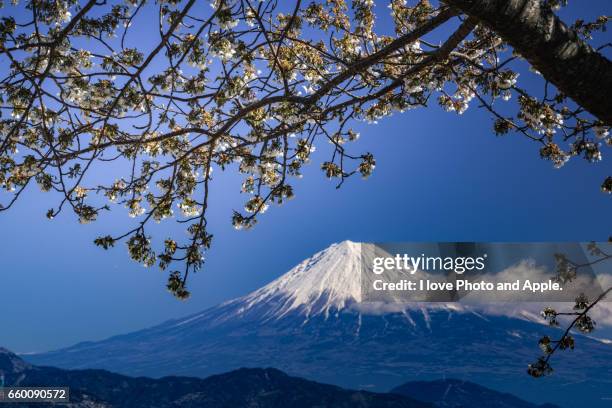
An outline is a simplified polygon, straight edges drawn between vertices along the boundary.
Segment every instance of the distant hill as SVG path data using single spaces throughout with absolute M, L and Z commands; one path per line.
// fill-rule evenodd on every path
M 474 383 L 460 380 L 448 379 L 449 380 L 426 381 L 419 381 L 409 382 L 395 388 L 390 392 L 411 397 L 422 401 L 426 401 L 434 404 L 436 408 L 560 408 L 556 405 L 549 404 L 539 405 L 530 403 L 510 394 L 492 390 Z
M 112 373 L 105 370 L 65 370 L 49 367 L 37 367 L 26 363 L 10 351 L 0 348 L 0 372 L 4 373 L 7 386 L 66 386 L 70 388 L 72 403 L 68 406 L 76 408 L 186 408 L 194 407 L 219 408 L 327 408 L 435 408 L 431 404 L 414 400 L 407 396 L 348 390 L 339 387 L 292 377 L 276 369 L 241 369 L 204 379 L 184 377 L 165 377 L 157 380 L 143 377 L 134 378 Z
M 554 404 L 538 405 L 527 402 L 512 395 L 492 390 L 474 383 L 457 380 L 419 381 L 406 383 L 394 389 L 389 394 L 349 390 L 290 376 L 276 369 L 244 368 L 204 379 L 188 377 L 165 377 L 158 379 L 142 377 L 130 377 L 103 370 L 63 370 L 58 368 L 32 366 L 6 349 L 0 348 L 0 373 L 4 374 L 7 386 L 68 386 L 71 391 L 71 408 L 164 408 L 169 407 L 243 408 L 327 408 L 555 408 L 560 408 Z

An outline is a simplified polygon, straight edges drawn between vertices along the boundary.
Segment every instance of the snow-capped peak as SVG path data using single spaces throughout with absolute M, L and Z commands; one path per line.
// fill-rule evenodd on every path
M 305 317 L 306 321 L 311 316 L 336 314 L 348 309 L 360 313 L 369 314 L 402 313 L 409 309 L 422 311 L 426 314 L 426 309 L 437 310 L 443 309 L 453 312 L 463 311 L 464 307 L 458 304 L 413 302 L 409 303 L 393 302 L 364 302 L 362 291 L 362 279 L 373 279 L 374 275 L 365 276 L 362 272 L 362 262 L 370 262 L 361 256 L 373 256 L 372 251 L 362 251 L 362 243 L 344 241 L 332 245 L 302 262 L 280 277 L 263 287 L 245 296 L 227 302 L 221 305 L 214 320 L 220 322 L 236 317 L 252 316 L 258 319 L 278 319 L 286 316 L 290 313 L 296 313 Z M 186 320 L 189 322 L 209 315 L 205 313 Z
M 418 302 L 404 303 L 392 300 L 385 302 L 379 301 L 373 302 L 363 298 L 362 286 L 370 286 L 370 282 L 363 282 L 363 279 L 374 279 L 375 275 L 362 273 L 362 262 L 370 263 L 369 257 L 374 256 L 373 251 L 362 250 L 365 244 L 348 241 L 343 241 L 332 245 L 300 263 L 279 278 L 245 296 L 234 299 L 195 315 L 173 322 L 174 327 L 197 323 L 204 320 L 213 326 L 230 321 L 245 321 L 242 319 L 254 319 L 260 321 L 275 320 L 298 314 L 305 324 L 312 317 L 323 315 L 326 319 L 331 315 L 339 316 L 343 311 L 354 312 L 358 315 L 383 315 L 389 313 L 405 313 L 409 310 L 419 310 L 427 317 L 427 310 L 446 310 L 452 313 L 466 310 L 462 305 L 447 303 L 428 303 Z
M 361 244 L 349 241 L 344 241 L 333 245 L 303 261 L 288 272 L 265 286 L 240 299 L 244 309 L 247 310 L 256 305 L 266 304 L 271 306 L 275 316 L 280 317 L 292 311 L 298 311 L 307 315 L 311 315 L 341 310 L 350 305 L 361 301 Z

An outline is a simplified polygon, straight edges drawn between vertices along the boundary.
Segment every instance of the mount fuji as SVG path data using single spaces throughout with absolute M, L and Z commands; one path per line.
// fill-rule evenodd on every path
M 346 241 L 334 245 L 305 260 L 271 283 L 243 297 L 232 300 L 186 318 L 168 321 L 154 327 L 96 342 L 85 342 L 58 351 L 24 356 L 32 363 L 70 369 L 101 368 L 128 375 L 160 377 L 166 375 L 207 376 L 245 367 L 274 367 L 293 375 L 350 388 L 385 391 L 408 381 L 452 378 L 473 382 L 539 403 L 551 402 L 565 408 L 609 407 L 612 402 L 612 345 L 589 337 L 578 336 L 576 350 L 559 353 L 554 360 L 555 373 L 550 377 L 534 379 L 527 375 L 526 368 L 538 355 L 537 341 L 543 334 L 560 335 L 543 325 L 530 313 L 510 313 L 507 305 L 500 304 L 498 311 L 480 310 L 457 303 L 372 304 L 361 300 L 361 244 Z

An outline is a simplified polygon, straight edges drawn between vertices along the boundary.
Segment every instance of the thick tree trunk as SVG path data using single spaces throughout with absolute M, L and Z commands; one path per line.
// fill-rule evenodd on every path
M 457 8 L 467 15 L 477 18 L 485 25 L 494 31 L 515 48 L 517 52 L 525 58 L 550 82 L 585 109 L 607 124 L 612 124 L 612 62 L 584 42 L 557 17 L 549 7 L 542 6 L 541 0 L 443 0 L 448 4 Z

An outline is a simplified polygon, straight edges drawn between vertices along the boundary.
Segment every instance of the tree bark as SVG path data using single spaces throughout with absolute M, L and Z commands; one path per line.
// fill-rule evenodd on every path
M 542 5 L 541 0 L 443 0 L 448 4 L 457 8 L 467 15 L 478 19 L 507 42 L 549 81 L 567 96 L 606 124 L 612 124 L 612 62 L 580 39 L 577 34 L 562 22 L 549 7 Z

